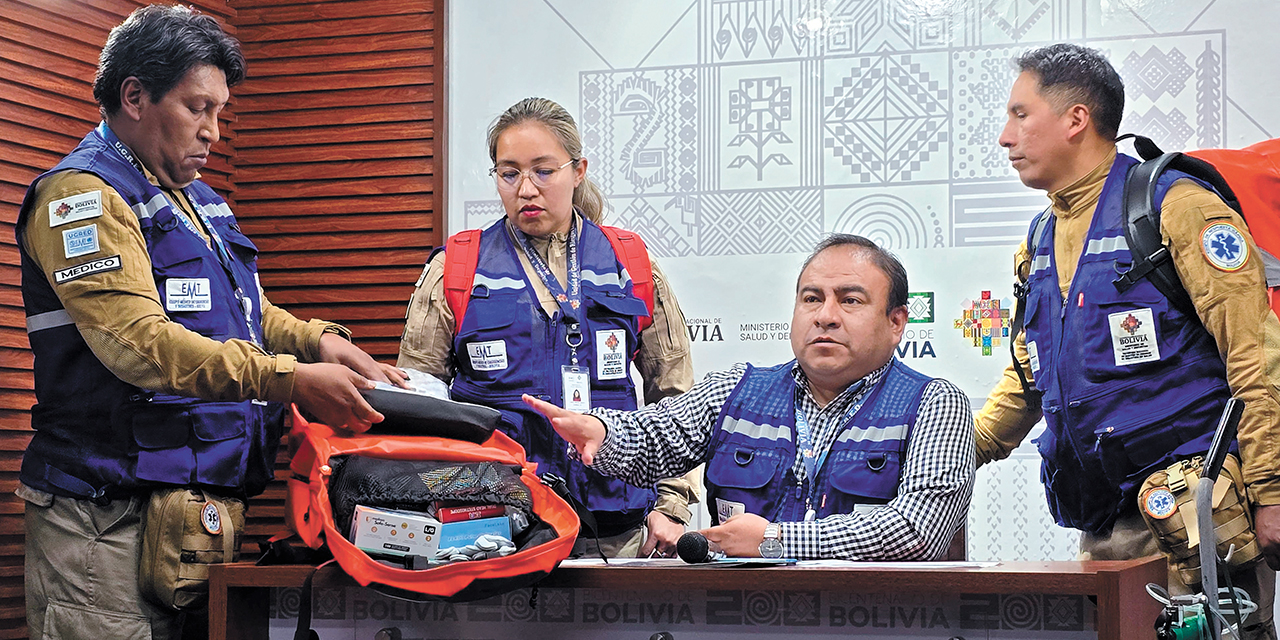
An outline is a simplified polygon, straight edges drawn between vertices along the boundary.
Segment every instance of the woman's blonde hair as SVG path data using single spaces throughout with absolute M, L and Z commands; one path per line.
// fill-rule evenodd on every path
M 530 97 L 517 102 L 497 117 L 488 129 L 487 140 L 491 161 L 496 163 L 496 151 L 499 137 L 510 127 L 530 121 L 542 124 L 559 140 L 564 149 L 575 162 L 582 157 L 582 143 L 580 133 L 572 116 L 556 102 L 544 98 Z M 589 177 L 585 177 L 573 192 L 573 205 L 582 211 L 589 221 L 602 224 L 607 205 L 603 193 Z

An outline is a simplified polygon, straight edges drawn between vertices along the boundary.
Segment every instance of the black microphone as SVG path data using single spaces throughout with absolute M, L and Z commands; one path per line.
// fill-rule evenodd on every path
M 713 542 L 709 541 L 704 535 L 696 531 L 689 531 L 681 536 L 677 543 L 677 555 L 687 563 L 705 563 L 725 558 L 723 550 Z

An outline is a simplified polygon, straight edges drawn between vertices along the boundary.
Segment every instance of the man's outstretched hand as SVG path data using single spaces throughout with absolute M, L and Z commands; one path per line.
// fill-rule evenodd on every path
M 604 440 L 606 433 L 605 425 L 599 419 L 589 415 L 573 412 L 525 394 L 521 399 L 528 405 L 546 417 L 559 435 L 575 447 L 579 453 L 584 464 L 589 466 L 593 463 L 594 457 Z

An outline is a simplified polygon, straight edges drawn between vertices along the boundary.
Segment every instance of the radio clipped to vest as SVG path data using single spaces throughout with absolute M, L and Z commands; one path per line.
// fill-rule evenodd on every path
M 1201 538 L 1195 510 L 1195 488 L 1203 469 L 1203 458 L 1198 456 L 1189 460 L 1181 460 L 1149 476 L 1139 492 L 1138 507 L 1158 546 L 1178 573 L 1184 584 L 1194 587 L 1200 583 L 1200 564 L 1198 543 Z M 1234 569 L 1257 561 L 1262 555 L 1255 534 L 1240 462 L 1236 456 L 1228 455 L 1213 489 L 1213 517 L 1218 557 L 1224 557 L 1233 545 L 1228 565 Z

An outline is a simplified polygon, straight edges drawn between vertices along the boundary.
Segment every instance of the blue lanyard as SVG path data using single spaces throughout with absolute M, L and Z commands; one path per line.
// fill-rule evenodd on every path
M 581 281 L 582 277 L 579 259 L 575 217 L 571 221 L 567 241 L 567 278 L 568 292 L 561 286 L 544 259 L 535 250 L 527 235 L 514 226 L 512 228 L 535 272 L 553 296 L 565 320 L 571 334 L 579 333 L 581 301 Z
M 263 342 L 253 321 L 253 303 L 237 279 L 230 254 L 224 242 L 209 218 L 205 215 L 202 208 L 190 194 L 183 190 L 201 222 L 208 231 L 214 255 L 230 279 L 235 289 L 235 296 L 243 312 L 251 340 L 259 346 L 263 346 Z M 105 122 L 101 122 L 97 130 L 99 134 L 109 143 L 111 147 L 133 166 L 141 174 L 146 175 L 143 167 L 127 146 L 123 144 Z M 175 212 L 175 217 L 203 243 L 203 236 L 188 217 Z
M 834 445 L 834 441 L 819 454 L 814 450 L 813 439 L 810 426 L 798 401 L 795 407 L 796 441 L 810 486 L 810 495 L 807 500 L 811 508 L 812 500 L 817 489 L 817 475 Z M 838 426 L 843 426 L 855 415 L 866 399 L 865 393 L 862 398 L 852 404 L 845 412 L 838 423 Z

